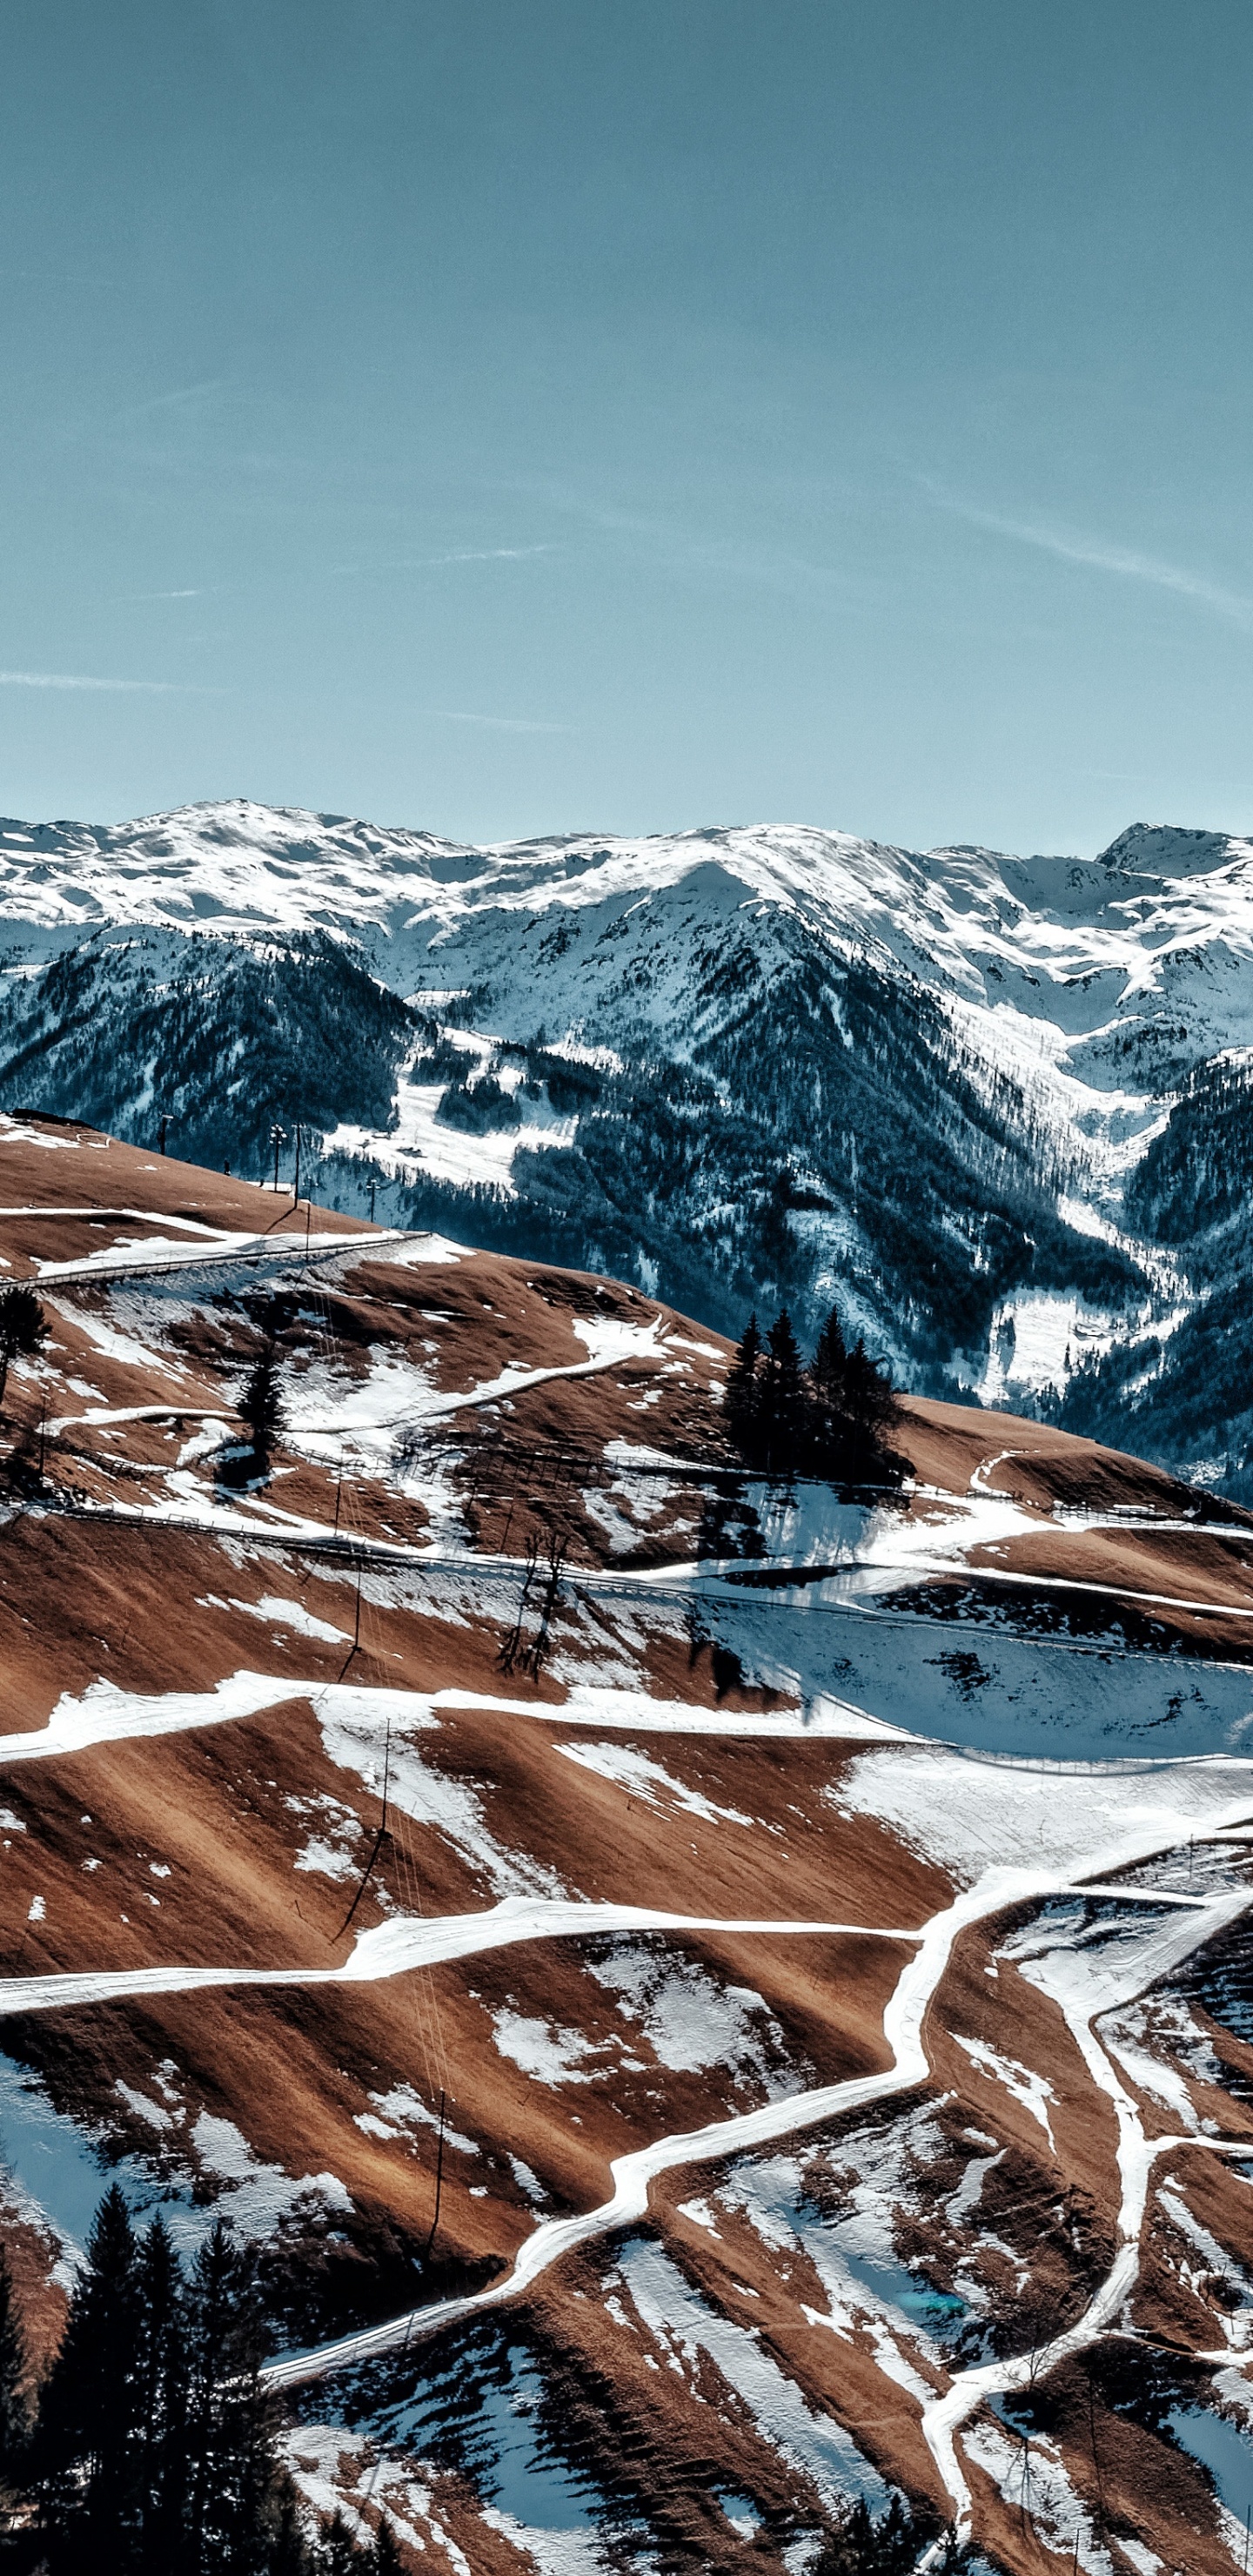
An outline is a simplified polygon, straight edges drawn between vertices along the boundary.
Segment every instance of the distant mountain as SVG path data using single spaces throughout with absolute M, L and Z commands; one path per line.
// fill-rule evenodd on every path
M 786 1300 L 807 1332 L 832 1301 L 914 1387 L 1033 1409 L 1242 1493 L 1253 1492 L 1253 1331 L 1245 1289 L 1253 1151 L 1253 841 L 1137 824 L 1093 862 L 952 848 L 921 854 L 809 828 L 715 829 L 635 841 L 583 834 L 480 850 L 341 818 L 228 801 L 119 826 L 0 824 L 1 1101 L 80 1116 L 147 1143 L 168 1117 L 171 1148 L 255 1176 L 268 1163 L 271 1126 L 303 1133 L 302 1182 L 340 1206 L 422 1222 L 506 1249 L 618 1273 L 726 1330 Z

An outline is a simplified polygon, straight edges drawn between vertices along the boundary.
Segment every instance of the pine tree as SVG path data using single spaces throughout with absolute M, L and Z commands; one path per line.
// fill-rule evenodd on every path
M 73 2290 L 65 2333 L 48 2382 L 40 2412 L 36 2457 L 42 2516 L 54 2542 L 52 2564 L 57 2568 L 92 2567 L 94 2576 L 115 2576 L 133 2566 L 139 2503 L 139 2392 L 137 2358 L 140 2298 L 136 2241 L 121 2190 L 114 2184 L 101 2201 L 88 2242 L 85 2264 Z
M 267 2576 L 311 2576 L 315 2563 L 308 2544 L 296 2492 L 290 2480 L 285 2477 L 277 2485 L 277 2517 L 267 2565 Z
M 810 1371 L 810 1377 L 816 1398 L 826 1412 L 838 1413 L 844 1408 L 848 1354 L 837 1308 L 833 1306 L 819 1337 Z
M 875 2524 L 863 2497 L 858 2499 L 828 2538 L 812 2567 L 812 2576 L 909 2576 L 917 2561 L 924 2533 L 919 2531 L 901 2497 L 893 2496 L 886 2514 Z
M 174 2565 L 186 2520 L 187 2454 L 187 2345 L 185 2288 L 167 2225 L 158 2213 L 148 2229 L 140 2254 L 137 2341 L 137 2386 L 140 2452 L 140 2568 L 158 2576 Z
M 766 1464 L 774 1472 L 787 1472 L 795 1466 L 804 1428 L 805 1394 L 799 1348 L 786 1308 L 770 1330 L 762 1393 L 762 1435 Z
M 250 2250 L 237 2246 L 228 2226 L 219 2219 L 200 2248 L 192 2271 L 188 2427 L 188 2510 L 190 2544 L 186 2564 L 198 2576 L 232 2576 L 264 2564 L 266 2525 L 275 2478 L 272 2415 L 259 2379 L 264 2337 L 255 2262 Z
M 99 2206 L 59 2352 L 46 2382 L 30 2453 L 31 2492 L 37 2497 L 49 2576 L 53 2576 L 249 2576 L 312 2576 L 321 2563 L 306 2541 L 295 2491 L 275 2465 L 272 2410 L 260 2384 L 264 2323 L 254 2258 L 220 2221 L 210 2230 L 187 2283 L 160 2216 L 137 2242 L 121 2192 L 114 2186 Z M 0 2257 L 0 2414 L 20 2407 L 21 2341 Z M 14 2413 L 14 2440 L 21 2442 L 21 2416 Z M 352 2564 L 373 2567 L 370 2550 Z
M 36 1352 L 47 1337 L 48 1325 L 42 1306 L 31 1287 L 21 1284 L 10 1284 L 0 1291 L 0 1406 L 4 1400 L 8 1376 L 13 1359 L 20 1354 L 28 1356 Z
M 262 1465 L 267 1460 L 272 1443 L 283 1424 L 283 1410 L 279 1384 L 279 1363 L 273 1338 L 267 1337 L 260 1356 L 247 1378 L 238 1406 L 239 1415 L 251 1432 L 254 1455 Z
M 859 1339 L 847 1356 L 845 1374 L 846 1406 L 851 1419 L 864 1432 L 873 1437 L 879 1433 L 896 1412 L 896 1401 L 890 1378 L 866 1353 L 863 1339 Z
M 374 2561 L 375 2576 L 403 2576 L 403 2567 L 390 2518 L 385 2513 L 380 2520 L 375 2540 Z
M 761 1408 L 760 1366 L 762 1353 L 762 1342 L 756 1316 L 753 1312 L 740 1340 L 727 1380 L 724 1411 L 728 1435 L 743 1455 L 751 1460 L 756 1450 Z
M 327 2576 L 363 2576 L 376 2556 L 372 2548 L 368 2556 L 356 2541 L 342 2512 L 337 2511 L 324 2529 L 320 2557 L 321 2568 Z

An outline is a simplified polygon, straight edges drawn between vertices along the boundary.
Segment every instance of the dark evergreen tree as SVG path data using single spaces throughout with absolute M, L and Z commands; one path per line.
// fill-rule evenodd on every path
M 803 1462 L 806 1398 L 799 1350 L 789 1315 L 784 1309 L 770 1330 L 762 1385 L 760 1442 L 768 1471 L 786 1475 Z
M 918 2529 L 901 2497 L 894 2496 L 885 2515 L 875 2524 L 863 2498 L 858 2499 L 835 2530 L 828 2535 L 811 2570 L 811 2576 L 911 2576 L 927 2534 Z
M 49 2576 L 136 2576 L 318 2576 L 322 2568 L 374 2570 L 376 2544 L 360 2549 L 341 2520 L 330 2562 L 308 2543 L 296 2490 L 274 2460 L 274 2415 L 260 2383 L 264 2320 L 255 2258 L 220 2220 L 206 2238 L 186 2281 L 161 2217 L 137 2241 L 121 2192 L 114 2186 L 97 2211 L 61 2347 L 44 2387 L 36 2428 L 26 2446 L 22 2384 L 24 2352 L 9 2276 L 0 2254 L 0 2441 L 8 2443 L 0 2465 L 0 2520 L 8 2495 L 37 2501 L 43 2557 Z
M 136 2368 L 139 2439 L 140 2539 L 137 2563 L 147 2576 L 160 2576 L 174 2566 L 186 2524 L 188 2371 L 185 2286 L 167 2226 L 159 2213 L 150 2225 L 140 2253 Z
M 755 1455 L 760 1421 L 762 1341 L 755 1312 L 750 1317 L 737 1349 L 727 1380 L 724 1413 L 728 1435 L 741 1454 L 750 1459 Z
M 279 1361 L 273 1337 L 267 1337 L 260 1356 L 248 1376 L 239 1403 L 239 1415 L 251 1432 L 254 1455 L 262 1467 L 267 1461 L 272 1444 L 283 1423 L 283 1411 L 279 1380 Z
M 219 2219 L 198 2252 L 192 2273 L 188 2424 L 188 2568 L 198 2576 L 250 2576 L 265 2563 L 270 2501 L 275 2481 L 272 2412 L 260 2383 L 263 2323 L 254 2256 L 236 2242 L 229 2227 Z
M 290 2480 L 285 2477 L 277 2483 L 273 2501 L 273 2535 L 267 2561 L 267 2576 L 312 2576 L 316 2563 L 307 2538 L 296 2492 Z
M 837 1309 L 833 1306 L 820 1334 L 809 1374 L 815 1398 L 826 1412 L 837 1415 L 844 1412 L 848 1353 Z
M 385 2514 L 381 2517 L 376 2536 L 374 2555 L 375 2576 L 403 2576 L 403 2567 L 390 2518 Z
M 138 2249 L 123 2195 L 116 2184 L 106 2193 L 96 2214 L 83 2267 L 72 2294 L 66 2329 L 41 2404 L 36 2450 L 36 2472 L 43 2521 L 52 2541 L 51 2564 L 56 2570 L 92 2568 L 93 2576 L 118 2576 L 134 2567 L 139 2526 L 140 2394 L 138 2361 L 140 2298 Z
M 895 1413 L 896 1401 L 890 1378 L 866 1353 L 863 1341 L 860 1337 L 852 1350 L 847 1353 L 845 1368 L 845 1406 L 853 1423 L 872 1437 L 882 1431 Z
M 356 2541 L 343 2514 L 337 2510 L 330 2522 L 325 2526 L 320 2553 L 320 2567 L 327 2576 L 363 2576 L 376 2560 L 373 2547 L 367 2552 Z
M 33 1290 L 24 1284 L 10 1284 L 0 1291 L 0 1405 L 4 1401 L 8 1376 L 14 1358 L 20 1354 L 28 1356 L 36 1352 L 47 1337 L 48 1327 L 43 1308 Z

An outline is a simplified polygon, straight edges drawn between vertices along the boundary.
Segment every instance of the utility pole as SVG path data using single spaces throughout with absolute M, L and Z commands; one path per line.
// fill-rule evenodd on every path
M 299 1203 L 300 1189 L 300 1163 L 302 1131 L 299 1122 L 295 1129 L 295 1160 L 293 1186 L 293 1199 L 294 1205 Z
M 275 1121 L 269 1131 L 271 1145 L 273 1149 L 274 1169 L 274 1179 L 273 1186 L 276 1194 L 279 1186 L 279 1158 L 281 1144 L 286 1141 L 286 1131 Z
M 439 2114 L 435 2199 L 432 2223 L 424 2254 L 424 2263 L 429 2264 L 434 2246 L 439 2220 L 442 2189 L 443 2158 L 444 2152 L 445 2090 L 441 2087 Z
M 163 1113 L 160 1120 L 159 1137 L 159 1152 L 164 1158 L 167 1150 L 167 1134 L 169 1123 L 169 1113 Z

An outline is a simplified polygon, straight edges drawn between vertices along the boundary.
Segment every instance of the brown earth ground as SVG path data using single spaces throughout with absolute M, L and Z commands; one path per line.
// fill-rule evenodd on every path
M 446 2294 L 498 2284 L 537 2223 L 607 2201 L 611 2158 L 783 2097 L 887 2069 L 884 2011 L 918 1934 L 955 1896 L 952 1867 L 832 1798 L 865 1735 L 733 1732 L 798 1719 L 796 1701 L 703 1635 L 677 1583 L 718 1503 L 745 1498 L 720 1426 L 727 1345 L 627 1286 L 376 1230 L 71 1126 L 0 1121 L 0 1256 L 45 1302 L 50 1340 L 11 1371 L 0 1438 L 0 1977 L 7 2053 L 123 2172 L 214 2206 L 250 2176 L 279 2212 L 263 2238 L 278 2341 L 305 2345 Z M 344 2493 L 360 2492 L 366 2430 L 411 2390 L 454 2388 L 465 2357 L 524 2339 L 566 2456 L 669 2568 L 772 2568 L 830 2509 L 813 2458 L 743 2386 L 766 2387 L 940 2520 L 951 2507 L 922 2427 L 924 2405 L 968 2359 L 1028 2351 L 1079 2318 L 1116 2251 L 1118 2125 L 1059 2008 L 994 1951 L 1031 1909 L 1011 1906 L 960 1936 L 925 2022 L 929 2083 L 786 2136 L 796 2206 L 836 2235 L 853 2224 L 863 2160 L 889 2174 L 894 2260 L 932 2303 L 925 2329 L 835 2313 L 814 2236 L 762 2218 L 735 2156 L 678 2165 L 653 2181 L 646 2220 L 568 2255 L 507 2309 L 293 2400 L 294 2456 L 320 2420 L 340 2428 Z M 1000 1619 L 1241 1663 L 1253 1652 L 1253 1519 L 1137 1462 L 1026 1421 L 905 1398 L 892 1436 L 915 1480 L 900 1503 L 922 1562 L 893 1609 L 955 1618 L 991 1602 Z M 966 2455 L 980 2546 L 1022 2576 L 1069 2562 L 1070 2531 L 1029 2500 L 1053 2460 L 1105 2566 L 1136 2566 L 1119 2535 L 1203 2576 L 1232 2564 L 1209 2483 L 1164 2422 L 1242 2312 L 1248 2168 L 1186 2143 L 1154 2162 L 1138 2285 L 1125 2327 L 1035 2383 L 1012 2433 L 1024 2462 L 1006 2485 Z M 408 1916 L 458 1917 L 544 1894 L 710 1919 L 708 1928 L 541 1935 L 363 1983 L 325 1982 L 367 1937 Z M 456 2449 L 434 2447 L 411 2525 L 425 2569 L 524 2570 L 540 2562 L 499 2522 Z M 59 2334 L 68 2275 L 60 2238 L 13 2178 L 3 2222 L 36 2359 Z M 1207 2071 L 1169 2060 L 1201 2123 L 1253 2138 L 1253 2051 L 1192 1999 Z M 266 1972 L 273 1982 L 43 2002 L 40 1979 L 174 1967 Z M 563 1721 L 571 1670 L 692 1711 L 693 1732 Z M 250 1457 L 236 1402 L 267 1337 L 274 1337 L 294 1425 L 264 1468 Z M 973 1496 L 1016 1506 L 1011 1533 L 930 1567 L 927 1535 Z M 663 2257 L 706 2325 L 666 2335 L 635 2306 L 631 2281 Z M 108 1701 L 117 1737 L 41 1754 L 2 1740 L 91 1723 Z M 1052 2135 L 993 2067 L 1047 2070 Z M 236 1675 L 259 1677 L 252 1707 L 220 1718 L 211 1703 Z M 1131 2082 L 1147 2136 L 1174 2134 L 1164 2098 Z M 176 1732 L 142 1732 L 158 1701 L 192 1698 Z M 755 2538 L 728 2520 L 725 2492 L 753 2498 Z M 433 2244 L 440 2091 L 448 2096 L 438 2229 Z M 1225 2269 L 1171 2215 L 1178 2192 Z M 543 1654 L 547 1576 L 561 1655 Z M 733 1931 L 746 1921 L 859 1930 Z

